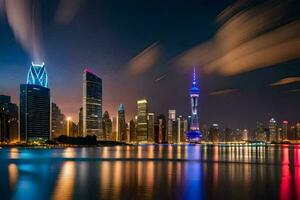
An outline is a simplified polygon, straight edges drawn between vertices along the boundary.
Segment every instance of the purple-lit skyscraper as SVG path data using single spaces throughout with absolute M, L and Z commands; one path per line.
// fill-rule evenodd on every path
M 199 126 L 198 111 L 198 103 L 199 93 L 199 89 L 197 86 L 195 69 L 194 67 L 193 75 L 193 79 L 192 86 L 190 90 L 191 104 L 191 112 L 192 110 L 191 117 L 191 122 L 190 129 L 187 134 L 187 141 L 190 142 L 199 142 L 202 136 L 200 132 Z

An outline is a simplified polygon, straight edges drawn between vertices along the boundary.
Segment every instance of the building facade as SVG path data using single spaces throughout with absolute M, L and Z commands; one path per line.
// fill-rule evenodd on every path
M 149 143 L 153 143 L 155 142 L 154 129 L 155 118 L 154 117 L 154 113 L 148 113 L 148 139 L 147 139 Z
M 44 141 L 50 139 L 50 97 L 50 89 L 43 87 L 44 86 L 25 84 L 21 84 L 20 89 L 20 141 Z
M 143 142 L 141 143 L 147 142 L 148 132 L 148 122 L 147 118 L 148 114 L 148 103 L 146 99 L 142 99 L 137 101 L 137 138 L 137 142 Z
M 127 139 L 126 134 L 127 136 L 126 131 L 126 124 L 125 113 L 125 109 L 123 104 L 120 104 L 118 110 L 118 128 L 117 141 L 126 141 Z
M 102 94 L 102 79 L 93 73 L 88 69 L 84 69 L 83 80 L 83 136 L 92 135 L 96 135 L 98 140 L 103 140 L 105 139 L 103 134 L 102 125 L 102 109 L 103 105 Z

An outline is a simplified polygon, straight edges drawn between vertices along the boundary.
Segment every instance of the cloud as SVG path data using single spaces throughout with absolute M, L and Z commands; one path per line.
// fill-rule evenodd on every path
M 297 17 L 291 18 L 289 8 L 296 6 L 296 1 L 270 1 L 270 0 L 255 6 L 249 7 L 233 12 L 232 9 L 236 10 L 238 7 L 230 7 L 231 10 L 225 12 L 219 17 L 218 21 L 225 21 L 212 39 L 189 50 L 177 58 L 177 65 L 184 67 L 195 65 L 202 66 L 204 71 L 208 73 L 218 73 L 224 75 L 234 75 L 285 62 L 300 57 L 300 20 L 290 20 Z
M 83 4 L 84 0 L 61 0 L 58 7 L 55 17 L 55 21 L 60 24 L 67 24 L 71 22 L 74 17 L 75 17 L 79 10 L 81 5 Z
M 286 91 L 288 93 L 296 93 L 300 92 L 300 89 L 295 89 Z
M 240 90 L 237 89 L 223 89 L 225 90 L 220 90 L 209 93 L 209 97 L 210 96 L 225 95 L 237 92 Z
M 300 77 L 289 77 L 282 79 L 277 82 L 271 84 L 271 86 L 277 86 L 289 84 L 297 82 L 300 82 Z
M 148 70 L 157 63 L 160 57 L 161 53 L 161 45 L 158 43 L 160 42 L 156 42 L 154 43 L 145 49 L 132 59 L 128 62 L 129 72 L 133 75 L 139 75 L 147 71 Z

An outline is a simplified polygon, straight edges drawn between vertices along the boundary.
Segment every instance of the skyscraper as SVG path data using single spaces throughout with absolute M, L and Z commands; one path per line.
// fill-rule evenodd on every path
M 79 115 L 78 118 L 79 116 L 78 129 L 78 136 L 81 137 L 83 136 L 83 108 L 81 107 L 79 111 Z
M 50 89 L 46 87 L 48 86 L 48 77 L 46 71 L 44 63 L 42 65 L 32 64 L 29 70 L 27 77 L 27 84 L 21 84 L 20 87 L 20 137 L 21 141 L 44 141 L 50 139 L 50 114 L 51 116 Z
M 150 143 L 154 143 L 154 121 L 155 121 L 154 117 L 154 113 L 148 113 L 148 142 Z
M 129 123 L 129 132 L 130 142 L 135 143 L 136 141 L 136 124 L 134 120 L 132 119 Z
M 102 130 L 102 108 L 103 104 L 102 97 L 102 79 L 100 78 L 89 70 L 90 69 L 86 69 L 84 70 L 83 79 L 83 134 L 84 136 L 89 135 L 96 135 L 98 139 L 103 140 L 105 139 Z
M 148 128 L 147 114 L 148 112 L 147 100 L 146 99 L 142 99 L 137 101 L 137 112 L 138 110 L 137 117 L 137 142 L 147 142 Z
M 61 135 L 65 135 L 66 133 L 66 120 L 64 114 L 63 115 L 60 109 L 57 105 L 58 104 L 52 103 L 52 108 L 51 127 L 51 137 L 53 138 L 57 138 Z
M 281 134 L 282 141 L 286 141 L 288 138 L 288 122 L 286 119 L 284 122 L 283 120 L 282 127 L 282 136 Z
M 168 113 L 168 118 L 167 135 L 167 142 L 169 143 L 173 143 L 174 137 L 174 133 L 177 134 L 175 129 L 176 129 L 175 125 L 176 121 L 176 110 L 169 110 Z
M 41 86 L 25 84 L 21 84 L 20 89 L 20 137 L 21 141 L 47 140 L 50 139 L 50 90 Z
M 105 139 L 111 141 L 112 139 L 112 122 L 109 116 L 109 115 L 108 111 L 105 111 L 103 115 L 103 133 L 105 137 Z
M 211 128 L 210 126 L 209 135 L 209 141 L 215 143 L 215 142 L 219 142 L 219 138 L 220 134 L 219 125 L 217 124 L 212 124 Z
M 16 104 L 11 103 L 11 99 L 10 96 L 0 95 L 0 141 L 17 141 L 19 140 L 18 133 L 18 108 Z
M 121 104 L 119 105 L 118 114 L 118 141 L 126 141 L 127 137 L 126 139 L 126 126 L 125 113 L 125 109 L 123 104 Z
M 159 143 L 167 142 L 166 129 L 166 122 L 165 115 L 161 114 L 159 114 L 157 118 L 158 129 L 157 133 L 158 131 L 157 138 L 158 138 L 157 141 Z
M 118 130 L 117 123 L 117 118 L 116 117 L 112 117 L 112 139 L 113 141 L 117 141 L 117 135 L 118 131 L 117 128 Z
M 200 132 L 199 126 L 198 111 L 198 103 L 199 93 L 199 89 L 197 85 L 196 78 L 195 67 L 194 69 L 192 86 L 190 90 L 191 106 L 192 115 L 191 116 L 191 123 L 189 132 L 187 134 L 187 141 L 192 142 L 199 142 L 202 137 L 202 135 Z
M 275 118 L 271 118 L 269 122 L 269 128 L 270 138 L 270 142 L 276 142 L 278 141 L 277 134 L 277 125 L 275 120 L 273 119 Z

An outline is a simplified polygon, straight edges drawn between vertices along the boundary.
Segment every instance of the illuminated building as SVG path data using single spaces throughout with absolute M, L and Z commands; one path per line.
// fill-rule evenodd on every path
M 275 120 L 273 119 L 275 118 L 271 118 L 269 122 L 269 135 L 270 133 L 269 141 L 272 142 L 276 142 L 278 141 L 277 130 L 277 125 Z
M 225 128 L 224 133 L 224 142 L 232 142 L 234 140 L 233 137 L 233 131 L 229 128 Z
M 105 111 L 103 115 L 103 123 L 102 128 L 103 126 L 103 132 L 105 139 L 111 141 L 112 139 L 112 122 L 109 116 L 109 115 L 108 111 Z
M 149 143 L 153 143 L 155 142 L 154 139 L 154 121 L 155 121 L 154 117 L 154 113 L 148 113 L 148 139 L 147 139 Z
M 168 119 L 167 136 L 167 142 L 169 143 L 173 143 L 174 139 L 174 135 L 178 134 L 177 133 L 176 128 L 177 130 L 176 123 L 176 110 L 169 110 L 168 113 Z
M 219 138 L 220 134 L 219 126 L 218 124 L 214 124 L 210 127 L 209 134 L 209 140 L 210 142 L 214 142 L 215 144 L 215 142 L 219 142 Z
M 244 141 L 248 141 L 249 139 L 249 131 L 246 129 L 244 129 L 243 132 L 243 136 L 242 140 Z
M 147 142 L 148 130 L 148 122 L 147 118 L 148 110 L 148 104 L 146 99 L 141 99 L 143 100 L 138 100 L 137 103 L 138 110 L 137 117 L 137 142 Z
M 116 117 L 112 117 L 112 121 L 111 119 L 112 123 L 112 140 L 115 141 L 117 140 L 117 134 L 118 130 L 116 129 L 118 129 L 117 124 L 117 118 Z
M 122 104 L 119 105 L 118 114 L 118 136 L 117 140 L 120 141 L 126 141 L 127 139 L 126 134 L 127 136 L 126 131 L 126 127 L 125 112 L 124 105 Z
M 166 129 L 166 122 L 165 115 L 161 114 L 159 114 L 157 118 L 157 141 L 155 142 L 160 143 L 165 143 L 167 142 Z
M 81 137 L 83 136 L 83 108 L 81 107 L 79 112 L 79 116 L 77 117 L 79 117 L 78 128 L 78 136 Z
M 180 115 L 177 119 L 177 132 L 176 143 L 186 142 L 184 141 L 186 141 L 187 125 L 187 120 L 186 120 L 181 116 Z
M 50 139 L 50 89 L 43 87 L 39 85 L 21 84 L 20 87 L 20 137 L 21 141 L 40 141 L 40 140 L 44 141 Z
M 32 65 L 31 65 L 27 75 L 27 84 L 33 85 L 37 85 L 41 86 L 45 88 L 48 88 L 48 77 L 45 65 L 43 62 L 40 66 L 40 64 L 36 64 L 32 63 Z
M 83 79 L 83 134 L 84 136 L 91 135 L 96 135 L 98 139 L 103 140 L 105 139 L 103 135 L 102 128 L 102 102 L 103 104 L 102 97 L 102 79 L 100 78 L 89 70 L 90 69 L 86 69 L 84 70 Z
M 132 120 L 134 119 L 130 120 L 129 125 L 129 133 L 130 141 L 131 143 L 135 143 L 136 141 L 136 124 L 134 120 Z
M 200 131 L 202 134 L 202 140 L 208 142 L 209 140 L 209 134 L 207 125 L 203 125 L 200 130 Z
M 300 123 L 297 123 L 296 126 L 296 140 L 300 140 Z
M 51 115 L 51 138 L 57 138 L 62 135 L 65 135 L 66 133 L 66 122 L 64 114 L 63 115 L 60 109 L 57 105 L 58 104 L 52 103 L 51 110 L 52 110 Z
M 192 86 L 190 90 L 191 106 L 192 115 L 191 116 L 191 123 L 189 132 L 187 134 L 187 141 L 190 142 L 199 142 L 202 137 L 202 134 L 200 133 L 198 115 L 198 103 L 199 93 L 199 89 L 197 86 L 195 70 L 195 67 L 194 69 Z
M 7 141 L 17 141 L 19 140 L 18 133 L 18 108 L 16 104 L 11 103 L 11 99 L 10 96 L 0 95 L 0 142 Z
M 288 122 L 286 119 L 284 122 L 283 120 L 282 127 L 282 133 L 281 137 L 283 141 L 286 141 L 288 138 Z
M 255 136 L 256 134 L 256 140 L 261 141 L 266 141 L 266 136 L 264 124 L 260 122 L 257 122 L 256 125 Z

